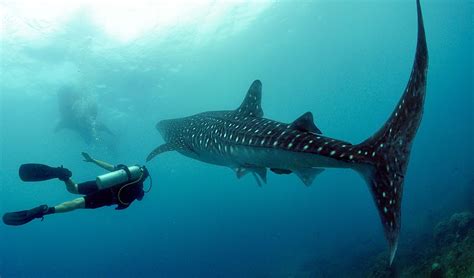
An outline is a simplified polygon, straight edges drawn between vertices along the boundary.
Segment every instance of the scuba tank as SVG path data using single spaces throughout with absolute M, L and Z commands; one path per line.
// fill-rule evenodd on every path
M 144 173 L 144 169 L 138 166 L 133 166 L 129 167 L 122 165 L 120 169 L 103 175 L 97 176 L 96 181 L 99 190 L 111 187 L 122 183 L 135 181 L 142 177 Z

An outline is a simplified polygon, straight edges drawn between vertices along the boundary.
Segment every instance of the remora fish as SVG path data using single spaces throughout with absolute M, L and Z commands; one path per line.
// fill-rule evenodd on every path
M 396 253 L 401 223 L 401 204 L 404 178 L 408 163 L 412 143 L 422 117 L 427 78 L 428 54 L 420 4 L 417 0 L 418 35 L 415 59 L 409 81 L 402 96 L 388 120 L 375 134 L 363 142 L 355 145 L 339 140 L 323 136 L 314 123 L 311 112 L 305 113 L 291 124 L 287 124 L 264 118 L 261 106 L 261 83 L 258 79 L 251 85 L 243 102 L 238 110 L 207 112 L 184 118 L 160 121 L 156 126 L 166 142 L 151 152 L 147 158 L 147 162 L 162 152 L 177 151 L 186 156 L 208 163 L 230 167 L 236 171 L 238 178 L 248 172 L 252 173 L 260 184 L 259 177 L 265 182 L 267 169 L 278 174 L 296 173 L 306 185 L 310 185 L 317 174 L 321 173 L 324 168 L 350 168 L 361 174 L 367 182 L 378 210 L 390 250 L 390 265 Z

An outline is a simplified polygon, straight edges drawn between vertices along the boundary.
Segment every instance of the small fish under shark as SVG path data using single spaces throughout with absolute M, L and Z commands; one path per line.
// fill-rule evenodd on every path
M 355 170 L 366 180 L 378 210 L 390 251 L 390 265 L 396 253 L 401 223 L 401 205 L 404 179 L 413 140 L 421 121 L 422 116 L 427 82 L 428 54 L 420 2 L 417 0 L 418 34 L 415 58 L 410 77 L 402 96 L 388 120 L 374 135 L 361 143 L 354 144 L 325 136 L 314 123 L 312 114 L 308 112 L 289 124 L 263 118 L 263 111 L 261 106 L 262 84 L 258 79 L 252 83 L 243 102 L 238 109 L 230 111 L 220 111 L 206 112 L 183 118 L 160 121 L 156 126 L 166 143 L 153 150 L 147 157 L 147 162 L 162 152 L 177 151 L 184 155 L 207 163 L 229 167 L 234 170 L 239 178 L 248 173 L 252 173 L 259 184 L 266 182 L 267 168 L 277 174 L 288 174 L 295 173 L 306 185 L 310 185 L 318 174 L 326 168 L 349 168 Z

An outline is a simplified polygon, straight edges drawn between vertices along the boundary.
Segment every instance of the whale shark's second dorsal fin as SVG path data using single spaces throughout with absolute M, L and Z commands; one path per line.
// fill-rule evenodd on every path
M 244 100 L 240 106 L 236 111 L 237 114 L 244 116 L 263 117 L 263 111 L 261 107 L 262 84 L 259 80 L 255 80 L 251 85 Z
M 311 112 L 307 112 L 301 116 L 297 119 L 291 124 L 291 127 L 301 131 L 307 132 L 311 132 L 317 134 L 322 134 L 321 130 L 315 125 L 313 120 L 313 116 Z

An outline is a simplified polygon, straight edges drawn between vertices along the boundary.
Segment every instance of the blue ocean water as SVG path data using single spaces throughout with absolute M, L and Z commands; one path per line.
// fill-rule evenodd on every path
M 19 1 L 0 2 L 0 110 L 1 154 L 0 213 L 26 209 L 42 204 L 53 205 L 74 198 L 60 182 L 22 183 L 18 177 L 18 168 L 21 163 L 35 162 L 68 167 L 77 181 L 91 180 L 104 171 L 82 161 L 81 152 L 86 151 L 98 158 L 116 164 L 144 164 L 146 155 L 163 141 L 154 126 L 159 120 L 185 116 L 204 111 L 238 108 L 252 80 L 259 79 L 263 82 L 262 106 L 266 117 L 289 123 L 307 111 L 313 111 L 316 124 L 327 136 L 357 143 L 372 135 L 386 120 L 400 97 L 410 74 L 416 43 L 416 18 L 415 1 L 367 1 L 199 2 L 114 4 L 107 2 L 65 5 L 57 1 L 42 5 Z M 110 207 L 47 216 L 20 227 L 0 226 L 0 277 L 306 277 L 304 273 L 312 273 L 318 277 L 340 277 L 365 270 L 367 256 L 388 251 L 381 224 L 366 184 L 354 171 L 333 168 L 320 175 L 311 187 L 305 187 L 295 175 L 269 175 L 267 186 L 258 187 L 251 175 L 238 180 L 230 169 L 202 163 L 172 152 L 163 154 L 146 164 L 153 178 L 154 186 L 141 202 L 135 202 L 127 210 L 117 211 Z M 469 205 L 468 193 L 473 184 L 473 106 L 472 1 L 422 1 L 430 60 L 425 113 L 415 141 L 405 182 L 402 210 L 403 217 L 399 253 L 425 231 L 431 222 Z M 57 92 L 64 85 L 74 85 L 98 104 L 98 120 L 106 123 L 115 135 L 87 144 L 72 130 L 55 131 L 59 115 Z

